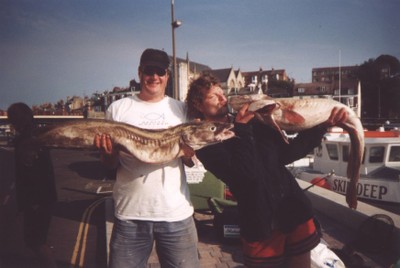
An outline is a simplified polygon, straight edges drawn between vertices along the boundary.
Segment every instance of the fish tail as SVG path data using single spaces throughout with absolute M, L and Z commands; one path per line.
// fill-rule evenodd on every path
M 357 184 L 360 177 L 360 172 L 364 150 L 364 135 L 363 128 L 361 122 L 358 118 L 354 117 L 350 117 L 348 121 L 345 128 L 348 132 L 350 137 L 351 144 L 347 169 L 347 175 L 350 181 L 346 194 L 346 201 L 350 208 L 356 209 L 357 205 Z

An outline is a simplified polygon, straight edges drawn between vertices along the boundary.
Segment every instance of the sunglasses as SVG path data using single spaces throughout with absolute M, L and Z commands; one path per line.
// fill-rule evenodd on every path
M 164 76 L 166 73 L 166 69 L 160 68 L 161 67 L 151 66 L 147 66 L 143 68 L 142 67 L 142 71 L 145 75 L 152 76 L 155 74 L 157 74 L 159 76 Z

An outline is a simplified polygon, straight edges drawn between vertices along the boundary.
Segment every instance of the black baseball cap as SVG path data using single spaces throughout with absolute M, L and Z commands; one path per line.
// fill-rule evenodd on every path
M 150 66 L 154 66 L 159 67 L 163 69 L 167 69 L 169 66 L 169 58 L 166 52 L 161 50 L 153 49 L 148 48 L 144 51 L 141 56 L 140 61 L 140 65 L 141 67 Z

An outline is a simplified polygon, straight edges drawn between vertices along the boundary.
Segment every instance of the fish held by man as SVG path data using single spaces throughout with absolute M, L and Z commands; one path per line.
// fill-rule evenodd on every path
M 94 141 L 96 134 L 106 134 L 110 136 L 114 145 L 119 149 L 132 155 L 143 162 L 155 164 L 165 163 L 185 155 L 185 150 L 197 150 L 203 147 L 234 137 L 234 132 L 231 130 L 234 125 L 228 123 L 212 122 L 194 122 L 184 123 L 173 127 L 162 129 L 147 129 L 139 128 L 128 124 L 112 121 L 91 119 L 93 120 L 86 120 L 72 121 L 52 126 L 45 130 L 36 137 L 35 142 L 38 146 L 54 148 L 81 149 L 97 149 L 94 145 Z
M 349 186 L 346 195 L 346 201 L 350 208 L 356 209 L 357 205 L 357 199 L 356 188 L 360 175 L 360 171 L 362 159 L 364 152 L 364 132 L 362 124 L 359 118 L 352 109 L 341 103 L 331 99 L 314 98 L 304 99 L 282 98 L 275 99 L 263 94 L 255 94 L 253 95 L 239 95 L 230 97 L 229 102 L 230 107 L 235 111 L 239 111 L 244 104 L 249 104 L 249 110 L 254 112 L 257 119 L 263 123 L 269 125 L 277 130 L 281 133 L 284 140 L 288 142 L 287 138 L 282 132 L 282 130 L 293 132 L 297 132 L 314 127 L 324 122 L 328 119 L 333 108 L 345 108 L 348 113 L 348 119 L 341 127 L 350 134 L 351 145 L 347 170 L 347 175 L 350 180 Z

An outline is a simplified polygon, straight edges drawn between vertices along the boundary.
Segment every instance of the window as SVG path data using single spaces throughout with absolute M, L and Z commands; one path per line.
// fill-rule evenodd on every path
M 350 97 L 351 98 L 347 98 L 347 106 L 352 107 L 354 107 L 354 98 Z
M 337 145 L 333 144 L 326 144 L 326 146 L 328 153 L 330 159 L 333 160 L 338 160 L 339 152 L 338 154 L 338 149 Z
M 400 146 L 392 146 L 390 150 L 389 157 L 389 161 L 392 162 L 400 162 Z
M 261 81 L 262 79 L 263 84 L 264 82 L 267 83 L 268 81 L 268 76 L 267 75 L 263 75 Z
M 298 89 L 298 93 L 305 93 L 305 88 L 298 88 L 297 91 Z
M 350 151 L 350 146 L 348 145 L 343 145 L 342 150 L 342 156 L 343 162 L 348 162 Z M 363 156 L 362 163 L 364 163 L 365 157 L 365 153 Z
M 349 147 L 348 145 L 344 145 L 342 148 L 342 158 L 344 162 L 348 162 L 349 154 Z
M 385 148 L 382 146 L 377 146 L 375 147 L 371 147 L 370 149 L 369 158 L 369 162 L 372 163 L 378 163 L 383 162 Z

